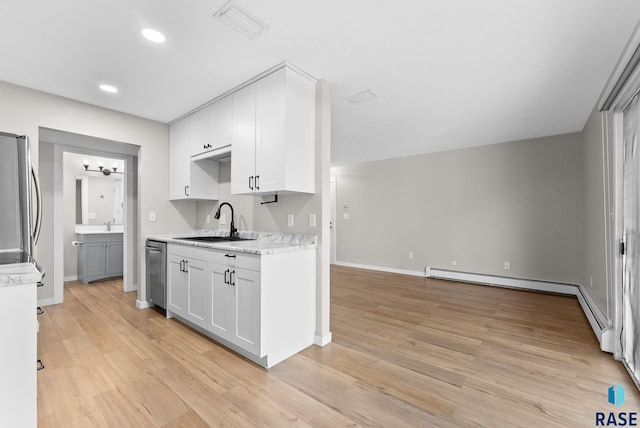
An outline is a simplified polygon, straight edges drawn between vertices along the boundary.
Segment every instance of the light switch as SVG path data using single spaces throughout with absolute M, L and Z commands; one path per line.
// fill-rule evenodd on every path
M 312 213 L 310 214 L 309 215 L 309 222 L 308 220 L 309 227 L 316 227 L 316 214 Z
M 346 212 L 344 214 L 343 212 L 343 217 L 345 220 L 349 219 L 349 214 L 350 213 Z
M 148 217 L 150 222 L 155 222 L 156 220 L 156 212 L 154 211 L 150 211 Z
M 89 212 L 88 215 L 88 219 L 96 219 L 96 214 L 91 212 Z
M 294 225 L 294 214 L 288 214 L 287 219 L 287 224 L 289 227 L 293 227 Z

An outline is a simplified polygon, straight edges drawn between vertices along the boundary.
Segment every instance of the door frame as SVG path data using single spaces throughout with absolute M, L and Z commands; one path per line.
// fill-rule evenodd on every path
M 138 155 L 140 146 L 47 128 L 39 127 L 39 143 L 48 143 L 54 146 L 53 162 L 54 166 L 53 229 L 53 247 L 54 251 L 53 260 L 54 269 L 53 280 L 53 298 L 38 302 L 39 306 L 64 303 L 64 232 L 63 163 L 63 152 L 69 152 L 107 157 L 124 160 L 125 165 L 124 188 L 126 202 L 123 217 L 123 291 L 128 292 L 137 290 L 139 286 L 135 274 L 136 270 L 135 263 L 139 245 L 136 235 L 140 227 L 137 223 L 138 215 L 137 199 L 138 167 Z
M 337 182 L 335 177 L 331 176 L 330 179 L 330 246 L 330 264 L 335 264 L 337 259 L 336 252 L 336 242 L 337 238 L 336 227 L 337 229 L 336 220 L 337 194 Z

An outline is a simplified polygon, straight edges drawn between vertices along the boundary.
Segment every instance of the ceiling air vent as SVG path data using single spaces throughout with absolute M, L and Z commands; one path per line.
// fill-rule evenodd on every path
M 219 20 L 233 29 L 250 39 L 253 39 L 264 32 L 269 29 L 268 25 L 259 19 L 234 4 L 233 0 L 230 0 L 212 16 Z
M 356 105 L 367 101 L 373 100 L 377 98 L 377 95 L 374 93 L 369 89 L 364 91 L 363 91 L 350 96 L 345 99 L 352 104 Z

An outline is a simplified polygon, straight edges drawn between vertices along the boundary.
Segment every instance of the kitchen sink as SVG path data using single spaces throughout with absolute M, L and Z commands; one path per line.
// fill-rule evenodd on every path
M 180 240 L 184 240 L 200 242 L 207 242 L 211 243 L 220 242 L 228 242 L 247 241 L 251 241 L 256 240 L 251 238 L 235 238 L 231 239 L 227 236 L 196 236 L 194 237 L 186 237 L 174 238 Z

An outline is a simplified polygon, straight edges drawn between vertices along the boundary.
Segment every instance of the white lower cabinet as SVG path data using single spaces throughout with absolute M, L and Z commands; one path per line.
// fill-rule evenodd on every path
M 315 250 L 310 250 L 268 255 L 256 255 L 169 244 L 167 266 L 167 317 L 176 316 L 194 326 L 207 335 L 265 367 L 270 367 L 313 344 L 315 332 Z
M 168 272 L 167 279 L 167 309 L 175 314 L 180 316 L 199 326 L 205 327 L 208 313 L 207 300 L 207 286 L 206 288 L 208 268 L 206 261 L 178 254 L 173 254 L 169 253 L 167 259 Z
M 210 308 L 209 321 L 206 328 L 212 333 L 254 354 L 261 354 L 260 343 L 260 271 L 241 268 L 243 258 L 236 262 L 237 255 L 226 252 L 224 257 L 229 259 L 227 264 L 211 263 L 209 293 Z
M 37 377 L 36 372 L 37 350 L 37 334 L 38 324 L 36 312 L 37 302 L 36 284 L 25 284 L 23 285 L 12 285 L 0 287 L 0 321 L 3 327 L 0 331 L 0 343 L 2 347 L 0 354 L 0 427 L 37 427 Z

